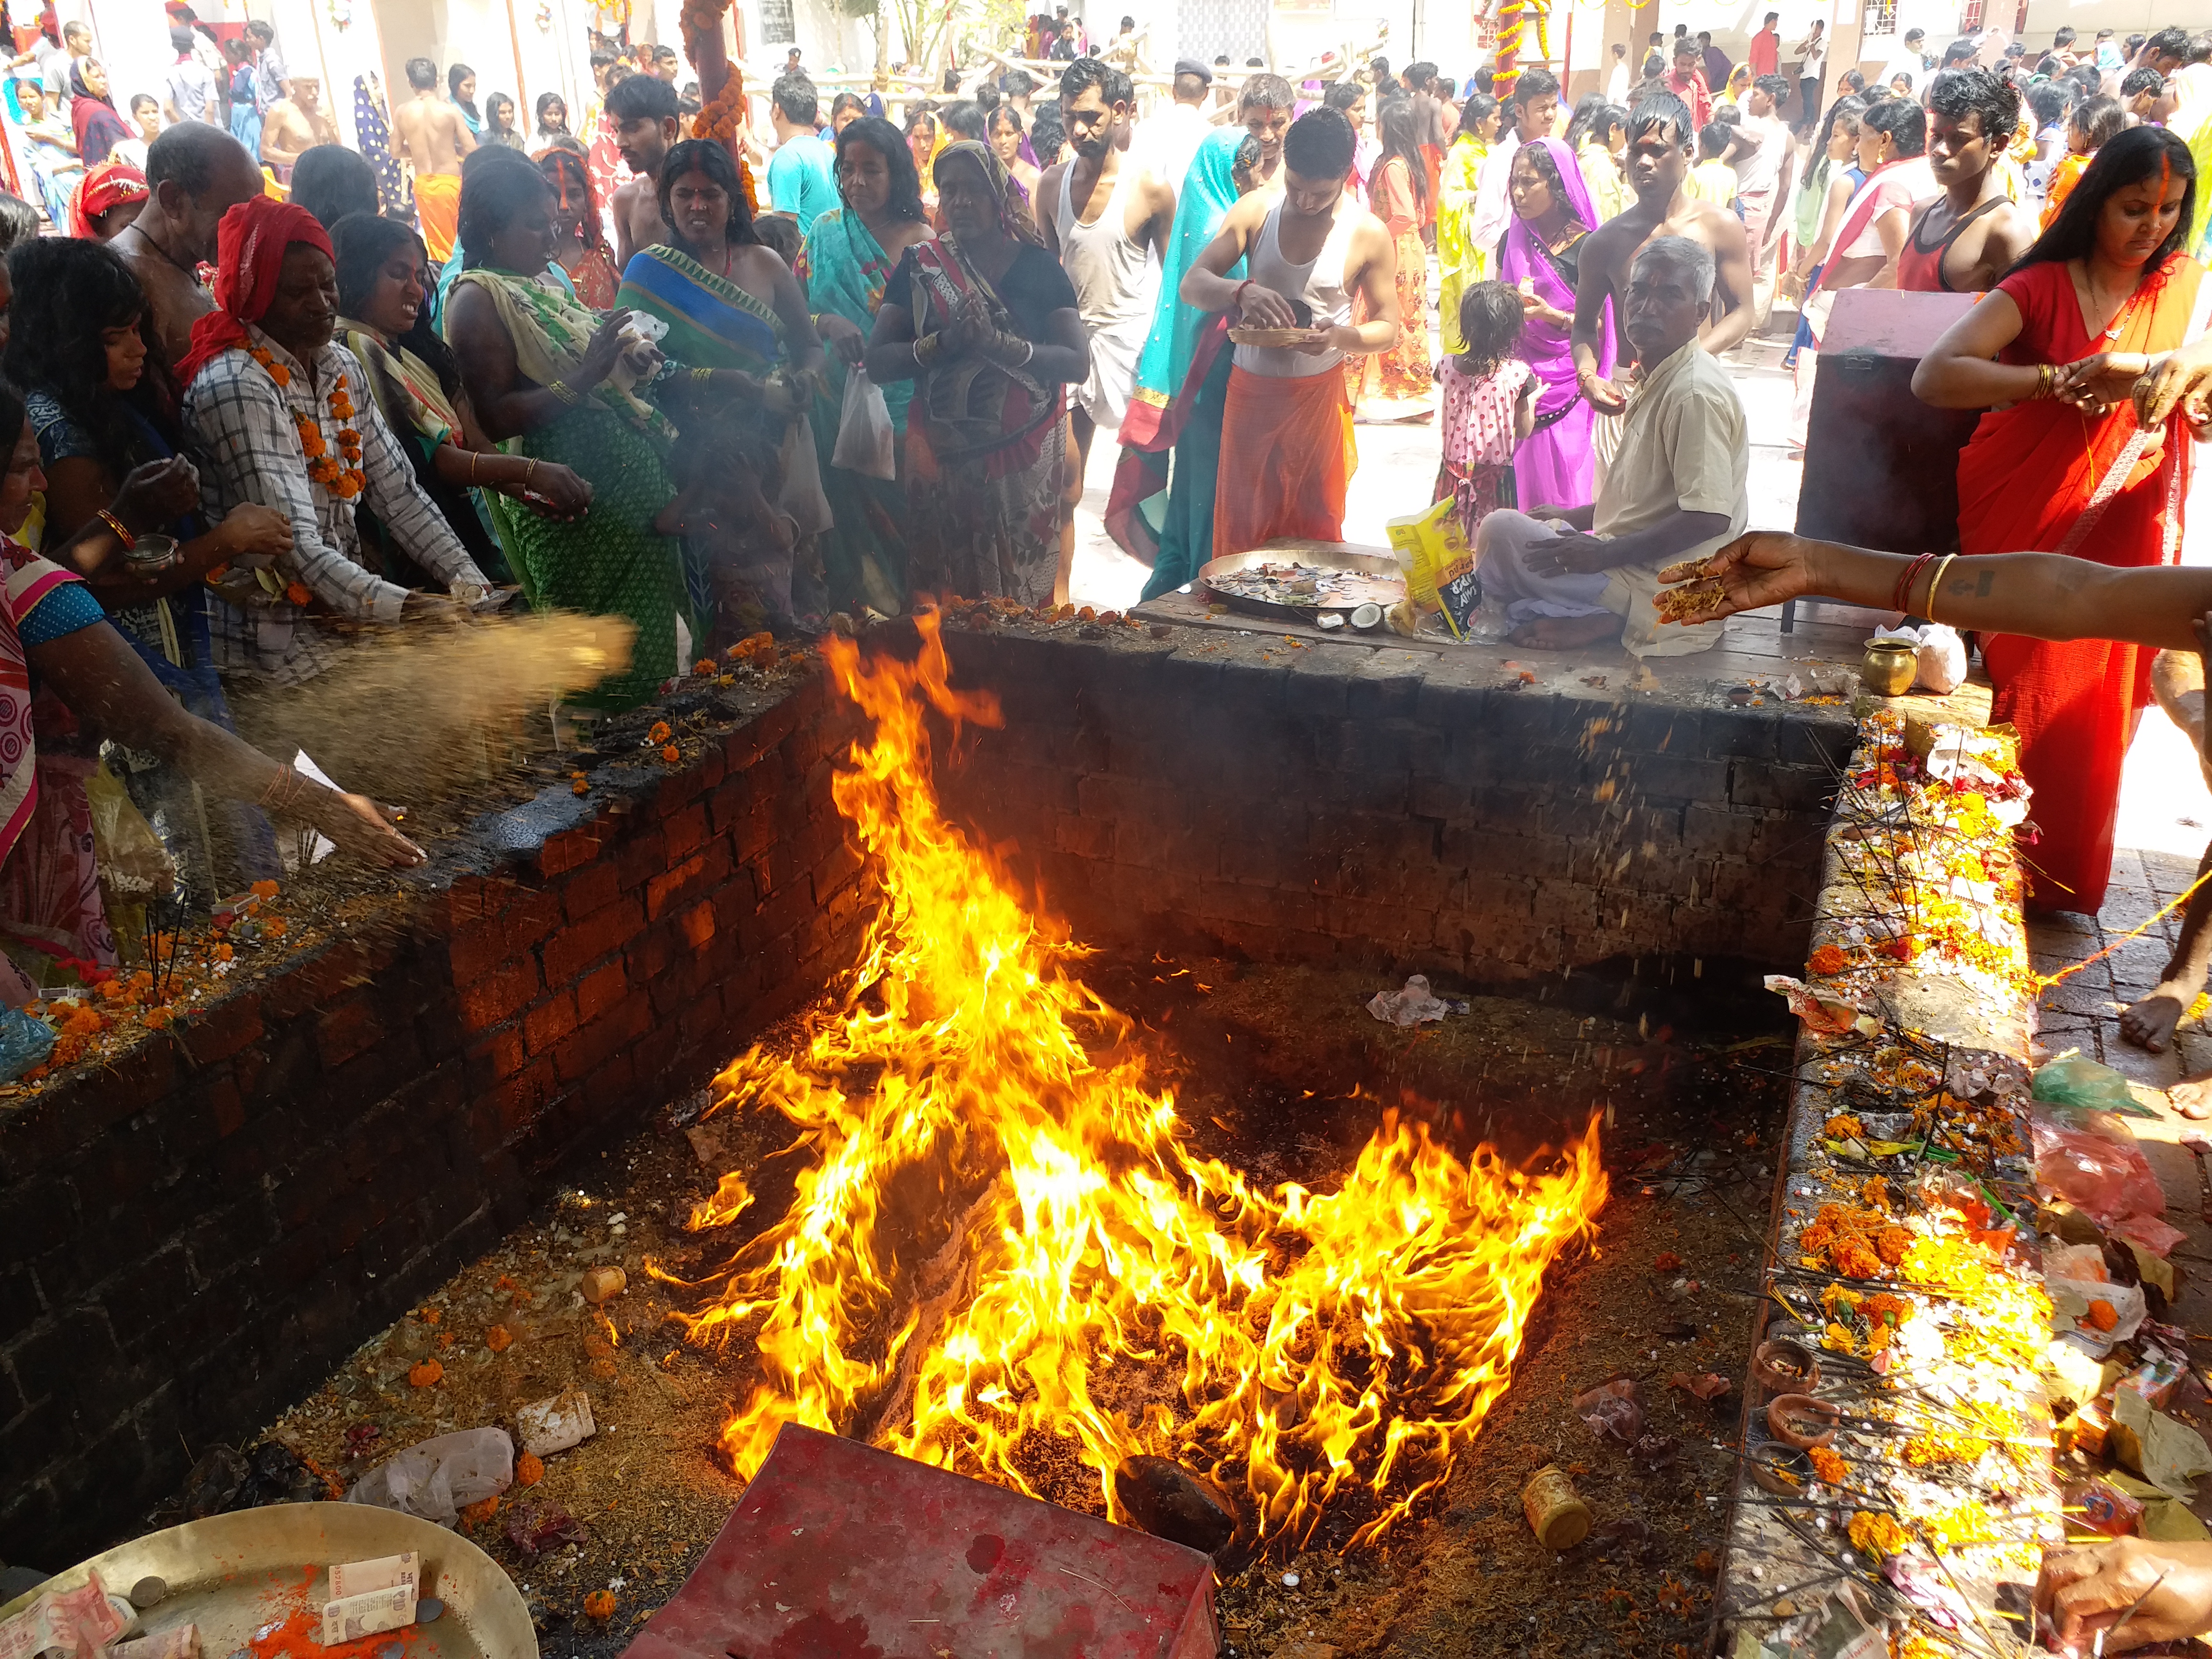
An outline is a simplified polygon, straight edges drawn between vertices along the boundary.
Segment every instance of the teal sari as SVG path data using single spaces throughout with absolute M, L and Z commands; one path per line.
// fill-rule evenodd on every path
M 831 459 L 842 417 L 847 377 L 854 371 L 833 351 L 824 391 L 816 399 L 813 428 L 823 483 L 836 522 L 820 541 L 830 605 L 848 614 L 864 605 L 884 615 L 896 615 L 904 609 L 908 552 L 903 528 L 908 501 L 902 481 L 872 478 L 833 465 Z M 896 264 L 857 216 L 841 207 L 819 215 L 806 238 L 798 270 L 815 312 L 843 317 L 869 337 L 889 279 Z M 915 382 L 902 380 L 881 388 L 893 427 L 903 437 Z
M 1216 235 L 1237 193 L 1232 167 L 1244 130 L 1231 127 L 1208 133 L 1186 174 L 1165 258 L 1153 327 L 1139 360 L 1133 393 L 1120 433 L 1122 451 L 1105 514 L 1105 526 L 1121 547 L 1154 566 L 1146 598 L 1182 586 L 1211 555 L 1211 526 L 1221 421 L 1225 404 L 1227 313 L 1202 313 L 1180 301 L 1181 282 Z M 1206 396 L 1212 379 L 1222 380 L 1219 395 Z M 1228 274 L 1234 278 L 1243 270 L 1241 260 Z M 1176 487 L 1169 488 L 1170 452 Z

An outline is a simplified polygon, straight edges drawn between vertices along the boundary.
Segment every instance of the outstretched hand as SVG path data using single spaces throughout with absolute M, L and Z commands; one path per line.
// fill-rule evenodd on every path
M 2152 1541 L 2137 1537 L 2123 1537 L 2089 1548 L 2046 1551 L 2033 1601 L 2039 1626 L 2047 1620 L 2050 1635 L 2062 1654 L 2118 1653 L 2203 1633 L 2212 1627 L 2212 1543 Z
M 1685 561 L 1660 569 L 1662 619 L 1689 625 L 1777 605 L 1814 592 L 1810 544 L 1788 532 L 1749 532 L 1705 559 Z

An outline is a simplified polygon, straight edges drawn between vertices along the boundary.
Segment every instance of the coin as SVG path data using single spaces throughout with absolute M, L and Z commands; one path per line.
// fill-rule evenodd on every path
M 147 1576 L 135 1583 L 129 1593 L 129 1599 L 134 1607 L 143 1610 L 155 1606 L 168 1595 L 168 1586 L 164 1579 L 157 1576 Z
M 418 1600 L 416 1607 L 416 1623 L 422 1624 L 434 1622 L 441 1617 L 445 1610 L 445 1604 L 441 1599 L 434 1597 L 425 1597 Z

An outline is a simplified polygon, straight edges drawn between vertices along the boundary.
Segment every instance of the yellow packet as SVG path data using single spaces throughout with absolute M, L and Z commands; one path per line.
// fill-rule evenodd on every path
M 1480 585 L 1475 575 L 1474 558 L 1453 501 L 1448 498 L 1418 514 L 1389 520 L 1386 526 L 1392 548 L 1407 577 L 1408 597 L 1417 609 L 1440 611 L 1455 638 L 1462 638 L 1468 620 L 1481 601 Z

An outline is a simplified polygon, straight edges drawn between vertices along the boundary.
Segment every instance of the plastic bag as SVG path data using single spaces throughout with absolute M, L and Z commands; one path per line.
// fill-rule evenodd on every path
M 896 477 L 896 438 L 883 392 L 857 365 L 848 368 L 840 423 L 831 459 L 834 465 L 868 477 L 888 481 Z
M 1931 623 L 1919 629 L 1917 685 L 1936 695 L 1948 695 L 1966 680 L 1967 669 L 1966 647 L 1958 632 L 1948 625 Z
M 514 1480 L 514 1443 L 504 1429 L 481 1427 L 432 1437 L 404 1450 L 367 1474 L 349 1490 L 345 1501 L 390 1509 L 450 1527 L 462 1508 L 505 1492 Z
M 2141 1149 L 2134 1144 L 2063 1125 L 2040 1110 L 2032 1115 L 2036 1186 L 2043 1198 L 2063 1198 L 2106 1229 L 2126 1216 L 2160 1217 L 2165 1210 L 2164 1192 Z
M 2051 1061 L 2033 1073 L 2032 1098 L 2051 1104 L 2136 1115 L 2142 1115 L 2123 1073 L 2075 1054 Z
M 0 1008 L 0 1081 L 12 1081 L 47 1060 L 57 1041 L 53 1029 L 16 1008 Z

